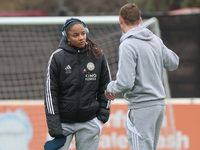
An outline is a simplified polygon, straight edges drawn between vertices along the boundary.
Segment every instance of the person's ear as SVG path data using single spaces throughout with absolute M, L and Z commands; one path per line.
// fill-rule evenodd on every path
M 142 20 L 141 16 L 138 23 L 139 24 L 140 24 Z
M 121 26 L 123 23 L 123 19 L 120 15 L 119 18 L 119 22 Z

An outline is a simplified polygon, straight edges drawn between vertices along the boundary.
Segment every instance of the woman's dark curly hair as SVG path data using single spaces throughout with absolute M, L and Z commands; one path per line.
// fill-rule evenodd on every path
M 89 39 L 87 39 L 87 43 L 88 43 L 86 46 L 87 53 L 88 51 L 92 51 L 93 54 L 96 59 L 98 58 L 98 57 L 103 51 L 98 45 Z

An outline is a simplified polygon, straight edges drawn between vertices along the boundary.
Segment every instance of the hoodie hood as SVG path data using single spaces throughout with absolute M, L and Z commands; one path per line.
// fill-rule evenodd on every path
M 147 41 L 151 40 L 153 37 L 153 33 L 148 29 L 144 27 L 140 26 L 137 27 L 130 30 L 126 33 L 120 38 L 120 43 L 122 43 L 125 39 L 130 38 L 134 38 Z
M 83 48 L 78 49 L 77 47 L 69 45 L 67 42 L 66 43 L 63 37 L 60 41 L 59 45 L 58 46 L 59 49 L 62 49 L 69 52 L 76 53 L 78 52 L 79 49 L 81 54 L 82 53 L 86 52 L 86 48 L 85 47 Z

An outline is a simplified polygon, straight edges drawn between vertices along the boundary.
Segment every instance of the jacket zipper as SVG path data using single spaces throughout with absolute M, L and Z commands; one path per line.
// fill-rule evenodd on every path
M 80 50 L 78 50 L 78 74 L 79 78 L 78 87 L 78 109 L 80 109 L 80 103 L 81 99 L 80 95 L 81 91 L 81 67 L 80 54 Z M 77 115 L 79 121 L 79 110 L 78 112 L 78 117 Z

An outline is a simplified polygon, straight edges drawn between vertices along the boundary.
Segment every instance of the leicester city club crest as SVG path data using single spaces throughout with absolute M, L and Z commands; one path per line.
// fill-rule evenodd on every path
M 87 68 L 89 71 L 93 71 L 95 68 L 95 67 L 94 63 L 90 62 L 87 64 Z

